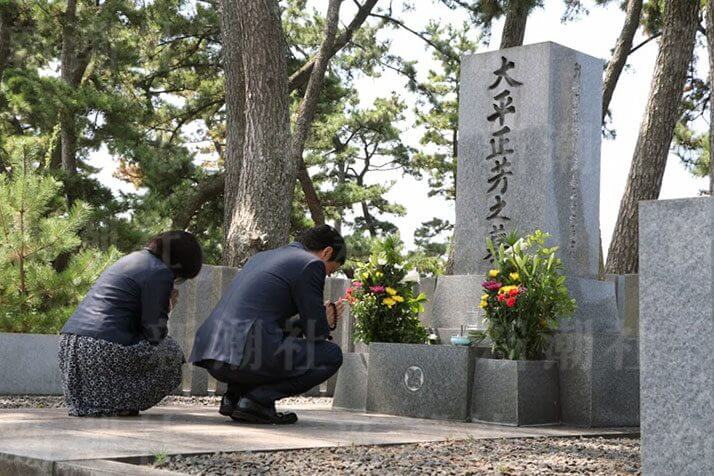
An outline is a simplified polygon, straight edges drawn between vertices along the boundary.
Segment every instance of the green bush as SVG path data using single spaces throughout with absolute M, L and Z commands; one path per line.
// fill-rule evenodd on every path
M 105 253 L 92 249 L 80 247 L 81 243 L 77 233 L 87 220 L 90 210 L 83 202 L 75 202 L 70 208 L 61 193 L 61 183 L 41 171 L 44 144 L 40 138 L 13 138 L 5 145 L 9 167 L 0 171 L 0 332 L 55 333 L 59 331 L 92 284 L 107 265 L 117 259 L 117 252 L 113 249 Z M 58 272 L 53 265 L 56 259 L 66 253 L 73 253 L 62 270 Z
M 413 283 L 404 282 L 404 277 L 413 266 L 402 253 L 403 245 L 397 236 L 389 236 L 382 240 L 378 240 L 374 243 L 369 260 L 357 268 L 354 281 L 344 297 L 352 306 L 352 314 L 355 318 L 355 340 L 367 343 L 376 342 L 407 343 L 426 343 L 427 333 L 418 318 L 418 314 L 423 308 L 422 304 L 426 299 L 424 293 L 414 296 Z
M 481 340 L 487 337 L 492 341 L 492 351 L 497 357 L 515 360 L 543 360 L 551 335 L 558 326 L 558 320 L 573 313 L 576 306 L 565 285 L 565 277 L 561 275 L 562 263 L 556 256 L 558 247 L 545 248 L 545 242 L 549 235 L 538 230 L 522 238 L 512 235 L 496 249 L 492 241 L 487 240 L 487 245 L 494 259 L 494 266 L 483 286 L 486 293 L 482 295 L 480 307 L 485 310 L 486 330 L 470 333 L 475 340 Z

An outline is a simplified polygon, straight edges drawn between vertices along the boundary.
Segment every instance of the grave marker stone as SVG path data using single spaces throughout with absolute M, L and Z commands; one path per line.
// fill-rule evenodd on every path
M 714 361 L 714 233 L 714 197 L 639 202 L 640 242 L 640 322 L 641 396 L 642 474 L 661 475 L 686 474 L 714 474 Z
M 537 228 L 549 232 L 560 246 L 567 275 L 595 278 L 598 272 L 599 176 L 602 60 L 550 42 L 463 57 L 461 71 L 459 117 L 459 138 L 455 238 L 455 274 L 484 274 L 490 266 L 484 242 L 487 237 L 496 238 L 512 230 L 531 232 Z

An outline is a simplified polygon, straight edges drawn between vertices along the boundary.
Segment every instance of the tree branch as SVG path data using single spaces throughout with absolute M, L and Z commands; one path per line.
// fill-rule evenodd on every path
M 347 27 L 335 40 L 332 47 L 329 52 L 328 59 L 332 57 L 346 45 L 350 42 L 354 34 L 362 25 L 366 20 L 378 0 L 367 0 L 359 9 L 352 21 Z M 297 71 L 290 76 L 288 86 L 290 92 L 304 86 L 308 82 L 316 61 L 316 56 L 307 61 L 298 71 Z
M 660 37 L 661 36 L 661 32 L 659 32 L 648 38 L 630 50 L 629 53 L 630 55 L 637 51 L 639 49 L 647 44 L 651 41 Z
M 172 229 L 182 230 L 186 229 L 197 212 L 204 204 L 220 196 L 224 191 L 225 175 L 222 173 L 211 176 L 197 185 L 195 194 L 187 200 L 185 204 L 177 213 L 174 217 L 172 224 Z
M 339 18 L 339 12 L 342 0 L 330 0 L 325 25 L 325 36 L 315 60 L 303 100 L 300 105 L 291 147 L 291 157 L 298 165 L 298 178 L 304 191 L 313 222 L 317 225 L 323 225 L 325 220 L 324 211 L 303 159 L 303 152 L 310 128 L 314 120 L 318 100 L 327 66 L 331 57 L 330 52 L 334 46 Z
M 634 36 L 639 26 L 643 0 L 629 0 L 627 5 L 625 22 L 620 35 L 617 41 L 612 57 L 607 65 L 604 77 L 603 92 L 602 115 L 601 119 L 604 123 L 612 96 L 621 73 L 626 63 L 627 58 L 632 51 L 632 44 Z

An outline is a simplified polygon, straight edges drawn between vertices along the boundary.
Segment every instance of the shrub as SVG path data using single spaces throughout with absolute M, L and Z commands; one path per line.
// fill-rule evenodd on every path
M 470 333 L 475 340 L 481 340 L 487 337 L 492 341 L 492 351 L 497 357 L 515 360 L 537 360 L 543 358 L 553 331 L 558 328 L 558 319 L 574 313 L 575 301 L 570 298 L 565 282 L 565 277 L 561 275 L 562 263 L 556 256 L 558 247 L 545 248 L 545 242 L 549 235 L 538 230 L 532 234 L 519 238 L 513 234 L 496 248 L 491 240 L 487 240 L 487 245 L 494 259 L 494 267 L 489 272 L 488 279 L 482 283 L 484 290 L 480 306 L 485 312 L 486 330 Z
M 382 240 L 378 240 L 374 243 L 369 260 L 357 268 L 354 281 L 344 297 L 352 306 L 352 314 L 355 318 L 355 341 L 371 342 L 414 343 L 426 343 L 427 333 L 418 318 L 418 314 L 423 308 L 422 304 L 426 299 L 424 293 L 414 296 L 413 283 L 403 281 L 412 266 L 402 252 L 403 245 L 397 236 L 389 236 Z
M 104 253 L 94 249 L 80 248 L 81 243 L 77 233 L 86 221 L 90 211 L 88 206 L 78 200 L 70 208 L 61 194 L 61 184 L 55 179 L 40 172 L 42 153 L 42 140 L 35 138 L 21 138 L 7 142 L 9 168 L 0 172 L 0 332 L 56 333 L 62 327 L 86 292 L 105 267 L 116 259 L 117 254 L 114 250 Z M 55 269 L 53 262 L 64 253 L 74 253 L 60 272 Z

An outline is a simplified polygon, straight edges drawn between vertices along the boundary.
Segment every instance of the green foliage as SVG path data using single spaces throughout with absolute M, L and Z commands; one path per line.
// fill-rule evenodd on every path
M 106 266 L 118 257 L 115 250 L 104 253 L 94 249 L 82 248 L 78 232 L 90 216 L 91 209 L 79 200 L 68 208 L 62 195 L 61 185 L 57 180 L 38 171 L 43 159 L 43 143 L 40 139 L 14 137 L 6 143 L 8 168 L 0 174 L 0 295 L 0 332 L 56 333 L 69 317 L 88 289 Z M 63 253 L 73 253 L 65 268 L 58 272 L 52 264 Z
M 477 331 L 470 333 L 474 339 L 481 340 L 487 337 L 492 341 L 492 350 L 496 356 L 512 360 L 536 360 L 544 358 L 551 334 L 558 328 L 558 319 L 571 315 L 575 310 L 576 303 L 569 295 L 564 276 L 560 272 L 562 268 L 561 260 L 555 256 L 559 247 L 546 247 L 545 243 L 549 235 L 537 230 L 533 234 L 522 237 L 511 244 L 501 243 L 497 249 L 490 239 L 486 243 L 494 258 L 494 267 L 489 273 L 489 280 L 483 283 L 485 292 L 481 300 L 481 308 L 485 310 L 486 331 Z
M 705 177 L 709 176 L 710 166 L 710 148 L 709 133 L 704 133 L 698 134 L 691 130 L 684 123 L 679 122 L 675 128 L 674 140 L 673 143 L 675 152 L 694 176 L 699 177 Z
M 365 342 L 426 343 L 427 333 L 418 318 L 418 314 L 423 308 L 422 303 L 427 299 L 423 293 L 415 296 L 413 283 L 404 281 L 407 273 L 412 267 L 403 252 L 403 245 L 397 235 L 390 235 L 381 240 L 375 240 L 370 260 L 358 268 L 352 286 L 344 297 L 352 306 L 352 313 L 355 317 L 355 340 Z

